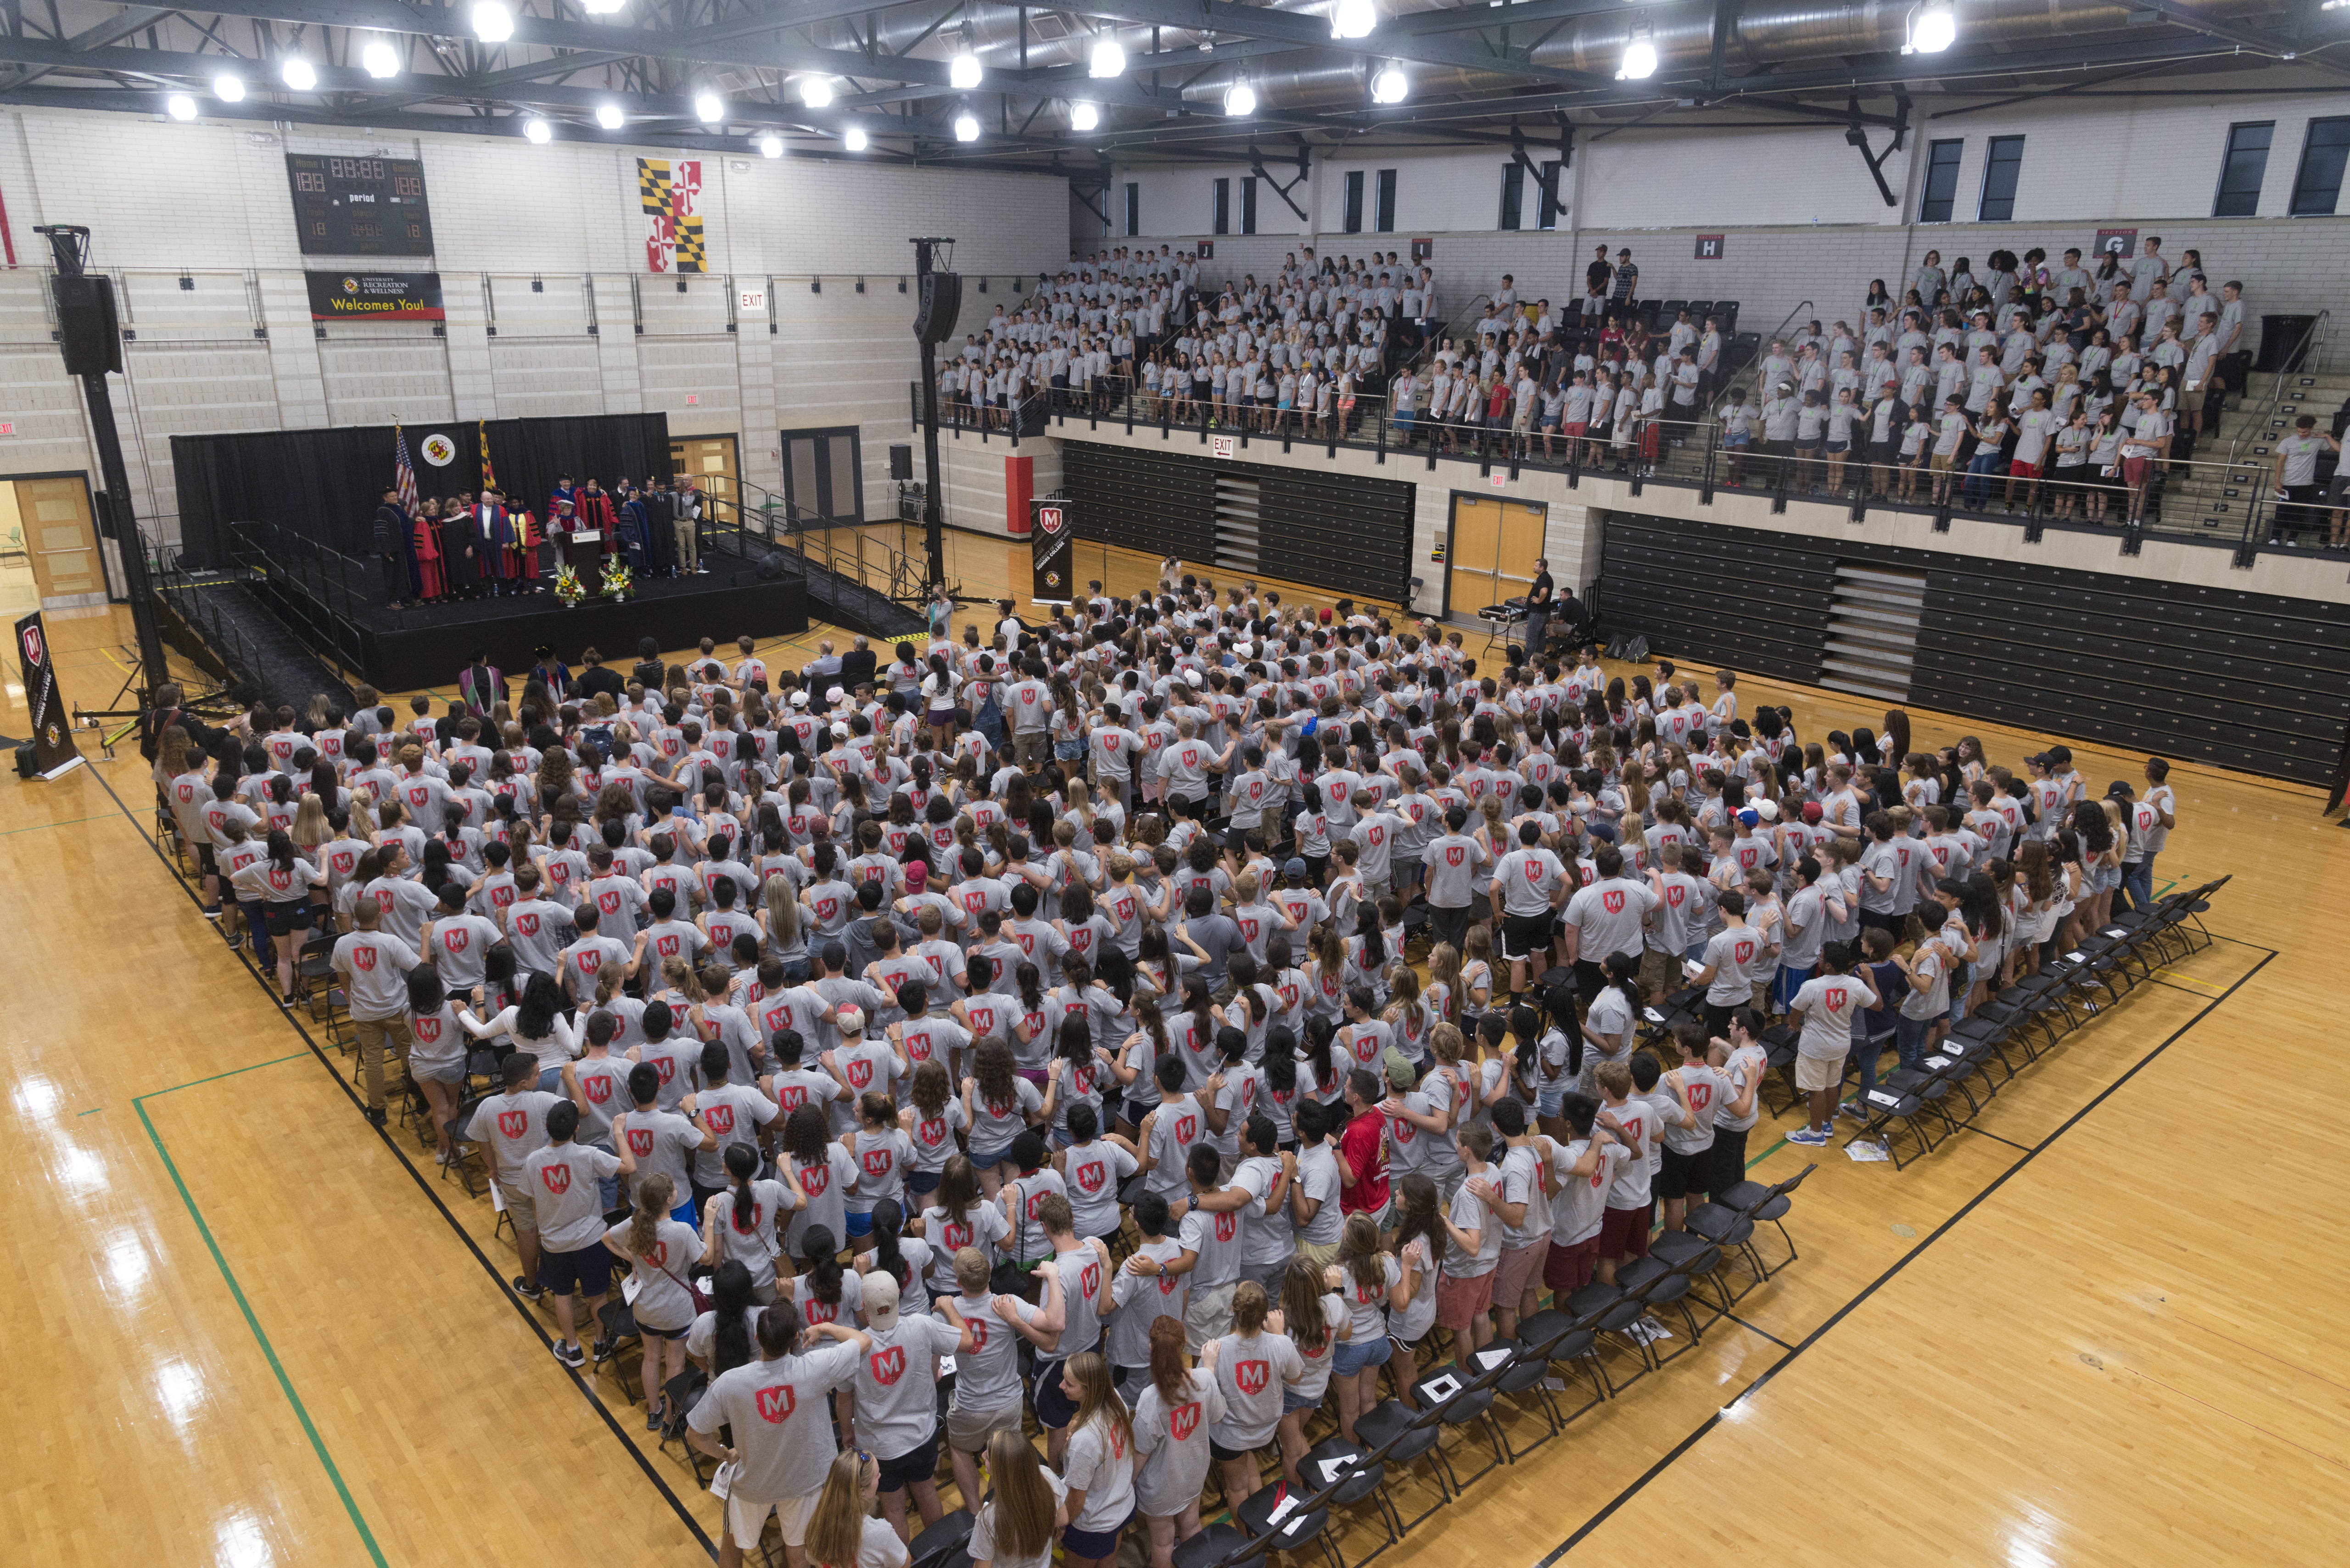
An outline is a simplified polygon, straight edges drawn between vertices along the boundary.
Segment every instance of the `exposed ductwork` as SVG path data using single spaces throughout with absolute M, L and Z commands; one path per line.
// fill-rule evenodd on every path
M 1846 57 L 1894 54 L 1904 46 L 1914 0 L 1856 0 L 1852 5 L 1810 4 L 1752 8 L 1737 20 L 1725 52 L 1725 68 L 1738 72 L 1806 60 L 1827 64 Z M 1659 76 L 1706 67 L 1712 58 L 1711 6 L 1701 4 L 1657 8 L 1635 7 L 1575 19 L 1534 46 L 1529 57 L 1535 65 L 1612 78 L 1637 26 L 1645 26 L 1658 57 Z M 2160 23 L 2158 15 L 2114 0 L 1956 0 L 1960 38 L 1966 45 L 2043 45 Z M 1219 100 L 1235 74 L 1245 69 L 1262 109 L 1325 109 L 1367 103 L 1367 72 L 1361 57 L 1350 56 L 1263 67 L 1252 64 L 1213 69 L 1185 88 L 1186 99 L 1205 103 Z M 1523 85 L 1523 78 L 1466 68 L 1409 65 L 1414 94 L 1494 91 Z M 2272 0 L 2209 0 L 2195 9 L 2234 21 L 2278 10 Z M 1388 14 L 1440 7 L 1391 1 Z

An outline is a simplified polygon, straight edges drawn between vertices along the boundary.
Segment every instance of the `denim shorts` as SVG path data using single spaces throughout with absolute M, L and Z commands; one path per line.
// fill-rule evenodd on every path
M 1355 1376 L 1368 1368 L 1384 1364 L 1392 1353 L 1391 1342 L 1384 1333 L 1369 1340 L 1343 1342 L 1336 1347 L 1333 1369 L 1333 1376 L 1345 1377 Z
M 1284 1415 L 1317 1408 L 1323 1402 L 1322 1397 L 1304 1395 L 1291 1388 L 1284 1388 Z

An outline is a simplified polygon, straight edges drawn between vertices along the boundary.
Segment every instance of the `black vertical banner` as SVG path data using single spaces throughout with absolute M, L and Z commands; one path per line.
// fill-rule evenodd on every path
M 1073 602 L 1073 552 L 1072 524 L 1065 501 L 1032 501 L 1032 602 L 1066 605 Z
M 17 620 L 16 628 L 26 706 L 31 719 L 37 767 L 44 774 L 54 773 L 82 761 L 68 727 L 66 705 L 57 689 L 49 657 L 41 615 L 36 611 Z

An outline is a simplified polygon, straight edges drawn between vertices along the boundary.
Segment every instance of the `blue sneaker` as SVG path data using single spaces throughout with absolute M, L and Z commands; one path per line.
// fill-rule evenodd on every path
M 1830 1141 L 1828 1133 L 1825 1131 L 1814 1131 L 1807 1127 L 1786 1135 L 1788 1143 L 1810 1147 L 1823 1147 Z

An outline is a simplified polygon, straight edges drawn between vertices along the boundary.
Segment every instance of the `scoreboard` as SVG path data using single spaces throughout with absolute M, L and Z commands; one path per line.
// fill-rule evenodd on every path
M 378 157 L 348 157 L 288 153 L 286 161 L 301 253 L 305 254 L 422 256 L 432 254 L 433 245 L 421 161 Z

